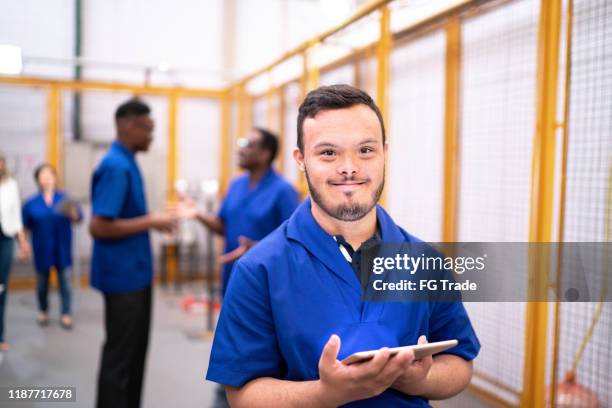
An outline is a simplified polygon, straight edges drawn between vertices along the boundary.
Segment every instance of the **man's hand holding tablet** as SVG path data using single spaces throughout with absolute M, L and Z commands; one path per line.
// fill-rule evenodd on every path
M 387 389 L 405 372 L 407 367 L 414 361 L 414 353 L 411 349 L 401 351 L 392 356 L 389 348 L 385 347 L 377 350 L 372 358 L 362 363 L 347 365 L 337 359 L 340 348 L 340 338 L 336 335 L 332 335 L 323 349 L 319 362 L 319 379 L 318 384 L 320 405 L 326 407 L 336 407 L 352 401 L 370 398 L 379 395 Z
M 322 403 L 329 403 L 334 406 L 341 405 L 351 401 L 373 397 L 396 385 L 402 384 L 403 388 L 407 383 L 418 393 L 420 383 L 425 380 L 433 362 L 432 355 L 453 347 L 457 345 L 457 340 L 452 340 L 429 344 L 424 336 L 420 336 L 417 345 L 390 349 L 385 347 L 377 350 L 356 353 L 342 361 L 336 360 L 340 346 L 340 338 L 333 334 L 324 348 L 319 363 L 319 369 Z M 415 358 L 415 353 L 419 358 Z

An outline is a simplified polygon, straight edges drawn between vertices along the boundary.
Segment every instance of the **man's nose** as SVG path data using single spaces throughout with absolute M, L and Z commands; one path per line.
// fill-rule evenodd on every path
M 359 172 L 359 167 L 356 159 L 347 154 L 341 162 L 337 170 L 339 173 L 345 176 L 353 176 Z

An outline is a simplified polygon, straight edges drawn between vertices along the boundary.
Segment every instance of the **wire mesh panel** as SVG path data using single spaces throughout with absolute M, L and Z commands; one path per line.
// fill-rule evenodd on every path
M 268 101 L 266 95 L 262 95 L 253 100 L 252 107 L 252 120 L 253 126 L 263 127 L 267 127 L 268 115 Z
M 46 160 L 47 108 L 47 89 L 5 86 L 3 84 L 0 88 L 0 149 L 7 158 L 8 169 L 19 185 L 20 194 L 23 199 L 37 191 L 34 181 L 33 172 L 36 166 Z
M 461 174 L 459 208 L 459 233 L 461 241 L 524 241 L 528 240 L 532 142 L 535 126 L 534 122 L 538 2 L 534 0 L 512 2 L 489 13 L 463 22 L 463 44 L 460 147 Z
M 359 82 L 358 87 L 366 92 L 376 101 L 377 93 L 377 61 L 376 57 L 374 53 L 366 53 L 366 55 L 361 58 L 358 65 L 359 73 Z
M 612 6 L 608 0 L 575 0 L 573 8 L 571 71 L 564 225 L 563 241 L 575 241 L 590 242 L 612 241 L 612 211 L 608 196 L 612 187 Z M 608 303 L 561 303 L 560 308 L 560 324 L 557 380 L 562 382 L 569 372 L 569 380 L 575 375 L 574 383 L 584 391 L 582 402 L 587 401 L 591 404 L 598 402 L 601 407 L 612 406 L 612 351 L 612 305 Z M 562 387 L 558 387 L 556 397 L 558 404 L 570 398 Z M 611 280 L 609 264 L 601 269 Z M 597 287 L 594 294 L 595 301 L 599 298 L 601 289 Z M 562 263 L 562 268 L 572 267 L 567 263 Z M 599 262 L 604 262 L 604 257 L 600 256 Z M 587 334 L 592 326 L 592 334 Z M 583 353 L 578 352 L 584 347 Z
M 178 123 L 178 177 L 186 180 L 190 183 L 199 185 L 202 181 L 211 180 L 218 180 L 220 163 L 219 148 L 219 137 L 221 130 L 221 122 L 220 103 L 215 100 L 188 98 L 181 98 L 179 102 Z M 207 160 L 202 160 L 205 156 Z
M 443 179 L 442 174 L 444 155 L 444 98 L 445 54 L 446 42 L 444 33 L 438 32 L 394 48 L 391 54 L 390 110 L 388 128 L 390 148 L 388 175 L 388 205 L 391 213 L 397 222 L 413 234 L 426 241 L 437 242 L 441 240 L 442 197 Z
M 201 209 L 206 209 L 206 200 L 204 188 L 210 182 L 219 181 L 220 157 L 221 107 L 220 101 L 212 99 L 186 98 L 181 98 L 178 102 L 177 135 L 177 178 L 184 181 L 183 187 Z M 207 231 L 199 226 L 197 222 L 192 220 L 181 221 L 178 234 L 184 253 L 190 253 L 192 265 L 191 274 L 197 266 L 195 254 L 199 254 L 201 260 L 208 259 L 208 241 L 210 237 Z
M 488 241 L 495 242 L 528 241 L 532 143 L 535 126 L 535 93 L 538 17 L 540 3 L 536 0 L 523 0 L 508 3 L 483 14 L 464 20 L 462 27 L 462 53 L 460 115 L 460 176 L 458 222 L 458 241 Z M 522 388 L 522 373 L 524 357 L 525 303 L 468 303 L 466 306 L 482 344 L 481 353 L 475 362 L 475 383 L 513 403 L 517 403 L 518 394 Z M 525 272 L 527 265 L 515 265 L 517 269 Z
M 355 75 L 355 64 L 349 63 L 324 72 L 321 72 L 319 80 L 319 84 L 322 85 L 345 84 L 354 85 Z
M 275 91 L 271 95 L 267 95 L 264 97 L 267 101 L 266 112 L 266 120 L 263 126 L 264 128 L 268 129 L 277 134 L 280 132 L 280 115 L 281 103 L 280 96 L 279 92 Z

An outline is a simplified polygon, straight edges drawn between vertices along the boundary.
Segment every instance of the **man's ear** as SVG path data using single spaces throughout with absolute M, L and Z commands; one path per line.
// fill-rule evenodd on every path
M 296 147 L 293 151 L 293 155 L 294 159 L 296 162 L 300 171 L 305 172 L 304 156 L 302 152 L 299 148 Z
M 270 160 L 272 156 L 272 152 L 270 150 L 266 150 L 265 149 L 264 154 L 263 162 L 267 164 L 272 165 L 273 161 L 270 161 Z

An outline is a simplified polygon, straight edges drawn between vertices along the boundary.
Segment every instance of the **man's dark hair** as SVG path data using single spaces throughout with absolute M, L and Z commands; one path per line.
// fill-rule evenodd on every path
M 365 92 L 352 86 L 344 84 L 339 84 L 328 86 L 322 86 L 314 90 L 309 92 L 299 108 L 297 123 L 297 147 L 303 152 L 303 124 L 305 119 L 314 117 L 321 111 L 348 108 L 360 104 L 367 106 L 377 115 L 381 126 L 383 145 L 386 139 L 384 123 L 380 110 L 370 96 Z
M 268 130 L 260 127 L 255 127 L 254 129 L 259 132 L 261 136 L 261 140 L 260 144 L 261 148 L 270 152 L 270 158 L 268 164 L 271 164 L 274 160 L 277 154 L 279 146 L 278 138 L 275 134 Z
M 40 174 L 43 170 L 47 168 L 51 170 L 53 174 L 57 174 L 55 169 L 51 164 L 47 163 L 42 163 L 35 168 L 34 173 L 34 179 L 37 185 L 38 183 L 38 179 Z
M 151 112 L 150 108 L 147 104 L 136 98 L 134 98 L 125 102 L 118 107 L 115 113 L 115 121 L 120 119 L 134 116 L 140 116 L 149 114 Z

